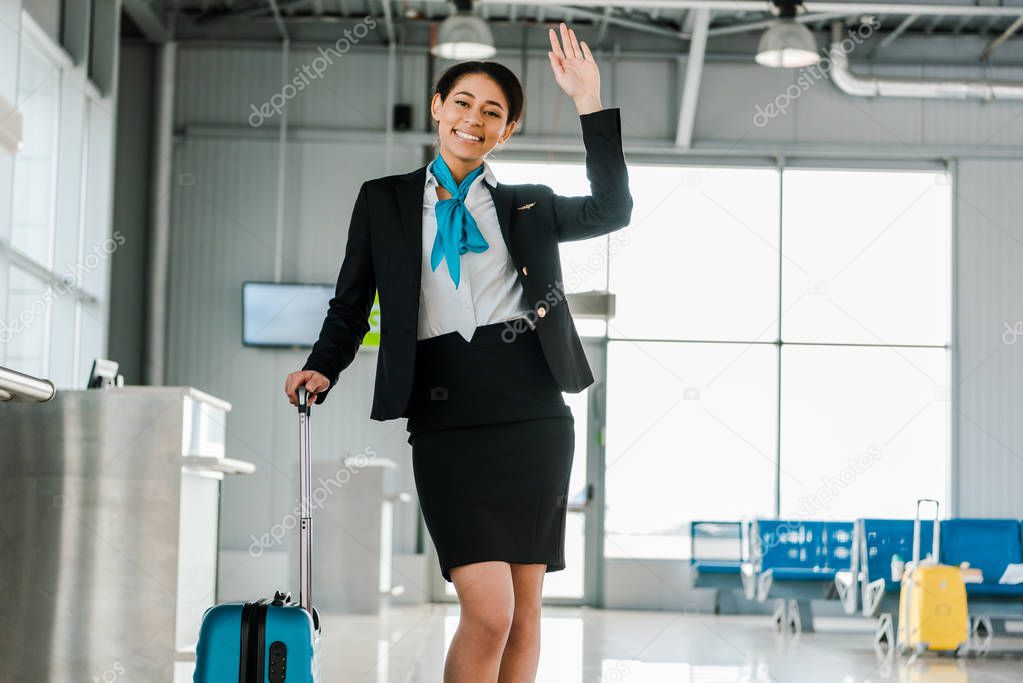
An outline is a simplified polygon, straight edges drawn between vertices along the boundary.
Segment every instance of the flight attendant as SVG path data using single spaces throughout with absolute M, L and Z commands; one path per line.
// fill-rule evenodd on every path
M 440 151 L 429 164 L 409 173 L 364 182 L 352 213 L 345 256 L 322 329 L 303 369 L 287 375 L 285 393 L 297 405 L 297 388 L 303 385 L 320 404 L 354 357 L 367 331 L 374 294 L 379 293 L 381 334 L 371 419 L 406 417 L 417 493 L 444 579 L 453 583 L 460 603 L 460 621 L 445 661 L 444 682 L 533 682 L 539 659 L 541 591 L 545 573 L 564 569 L 566 502 L 574 450 L 574 420 L 561 392 L 580 392 L 593 381 L 563 289 L 558 243 L 604 235 L 630 223 L 632 204 L 622 147 L 619 109 L 601 107 L 598 67 L 589 48 L 562 22 L 559 33 L 550 28 L 550 63 L 556 83 L 574 101 L 582 128 L 591 196 L 562 197 L 543 184 L 501 185 L 486 158 L 510 138 L 521 118 L 525 101 L 521 84 L 511 71 L 496 62 L 462 62 L 449 67 L 438 80 L 430 103 Z

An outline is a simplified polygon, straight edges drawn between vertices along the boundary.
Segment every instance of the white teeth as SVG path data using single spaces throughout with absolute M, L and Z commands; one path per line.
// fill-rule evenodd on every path
M 454 133 L 460 138 L 472 141 L 482 141 L 482 138 L 463 132 L 459 130 L 455 130 Z

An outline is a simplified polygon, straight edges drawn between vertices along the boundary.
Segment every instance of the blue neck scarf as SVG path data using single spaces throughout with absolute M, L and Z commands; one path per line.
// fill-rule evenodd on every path
M 483 164 L 466 176 L 457 187 L 449 168 L 439 153 L 430 167 L 439 184 L 451 194 L 451 198 L 437 201 L 435 208 L 437 231 L 431 255 L 431 268 L 435 271 L 442 261 L 446 259 L 449 273 L 457 289 L 460 281 L 460 255 L 470 251 L 477 253 L 485 251 L 489 246 L 479 229 L 477 223 L 465 206 L 464 201 L 473 182 L 484 170 Z

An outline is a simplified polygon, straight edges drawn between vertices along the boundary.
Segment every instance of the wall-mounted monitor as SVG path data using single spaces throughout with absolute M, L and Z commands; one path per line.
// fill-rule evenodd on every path
M 243 343 L 248 346 L 275 347 L 311 347 L 316 341 L 334 291 L 333 286 L 310 283 L 286 283 L 244 282 L 243 287 Z
M 243 343 L 247 346 L 278 348 L 311 348 L 317 339 L 335 289 L 333 284 L 305 283 L 279 283 L 250 281 L 243 283 L 242 293 L 243 305 Z M 379 303 L 375 300 L 370 319 L 371 327 L 363 341 L 363 346 L 379 346 Z

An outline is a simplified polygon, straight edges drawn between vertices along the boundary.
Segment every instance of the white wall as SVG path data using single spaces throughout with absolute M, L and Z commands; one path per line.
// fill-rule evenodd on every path
M 1016 160 L 983 161 L 963 158 L 959 163 L 956 216 L 958 222 L 959 318 L 959 403 L 957 407 L 959 437 L 958 484 L 958 507 L 960 515 L 1023 517 L 1023 420 L 1019 419 L 1023 401 L 1023 310 L 1023 200 L 1019 192 L 1023 178 L 1023 162 Z M 1020 134 L 1020 126 L 1011 124 L 1007 127 Z

